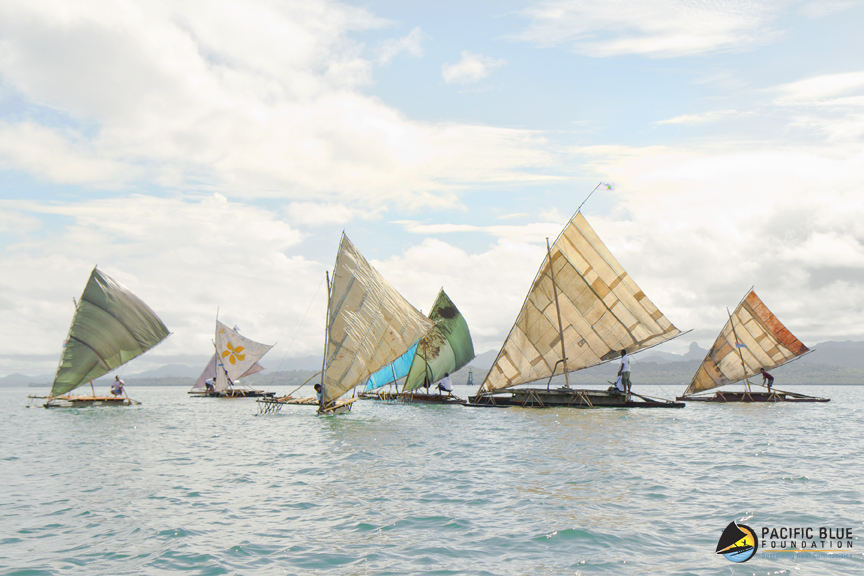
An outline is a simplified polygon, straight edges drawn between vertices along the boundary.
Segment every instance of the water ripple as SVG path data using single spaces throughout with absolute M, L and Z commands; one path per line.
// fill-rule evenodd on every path
M 0 389 L 3 479 L 0 489 L 0 573 L 13 575 L 96 574 L 425 574 L 513 575 L 606 574 L 858 574 L 864 567 L 859 547 L 856 558 L 754 560 L 736 566 L 713 553 L 720 533 L 732 519 L 755 526 L 850 526 L 863 534 L 862 469 L 864 390 L 851 387 L 831 388 L 832 403 L 819 405 L 690 405 L 683 410 L 474 409 L 361 402 L 351 415 L 318 419 L 307 406 L 286 407 L 279 415 L 256 418 L 254 402 L 189 399 L 181 388 L 143 388 L 134 392 L 144 405 L 125 409 L 25 410 L 26 389 Z

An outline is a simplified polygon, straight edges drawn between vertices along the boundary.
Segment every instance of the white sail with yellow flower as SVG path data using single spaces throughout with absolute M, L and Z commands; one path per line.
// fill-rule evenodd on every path
M 249 339 L 217 320 L 214 343 L 216 350 L 216 373 L 214 387 L 217 394 L 224 395 L 240 377 L 252 372 L 255 365 L 273 346 L 264 344 Z

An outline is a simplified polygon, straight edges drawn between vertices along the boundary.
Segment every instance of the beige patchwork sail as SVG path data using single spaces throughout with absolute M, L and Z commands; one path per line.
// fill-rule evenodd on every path
M 577 212 L 551 247 L 551 258 L 547 255 L 542 264 L 516 321 L 481 387 L 481 391 L 491 392 L 563 373 L 561 337 L 562 331 L 567 372 L 579 370 L 617 358 L 623 348 L 630 353 L 659 344 L 681 333 L 646 296 L 621 266 L 590 226 L 582 214 Z M 559 331 L 558 312 L 563 330 Z
M 732 314 L 684 393 L 692 394 L 709 390 L 745 379 L 760 373 L 761 368 L 768 370 L 786 363 L 808 352 L 808 348 L 784 326 L 751 289 Z
M 323 398 L 326 403 L 332 402 L 386 365 L 400 357 L 416 342 L 434 327 L 434 323 L 404 299 L 368 262 L 343 233 L 334 271 L 330 295 L 323 381 Z

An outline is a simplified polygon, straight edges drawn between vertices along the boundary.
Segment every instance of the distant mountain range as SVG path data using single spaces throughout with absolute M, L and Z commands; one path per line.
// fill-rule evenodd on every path
M 771 371 L 779 385 L 819 384 L 832 385 L 847 384 L 864 385 L 864 342 L 841 342 L 829 341 L 813 346 L 812 352 L 795 361 Z M 692 342 L 687 352 L 681 355 L 649 350 L 632 356 L 633 382 L 654 385 L 686 386 L 707 354 L 707 350 Z M 602 385 L 614 380 L 617 370 L 614 362 L 578 371 L 569 375 L 571 385 Z M 472 369 L 475 383 L 479 384 L 497 357 L 497 351 L 490 351 L 479 355 L 454 376 L 454 382 L 461 383 L 466 379 L 466 370 Z M 563 376 L 553 379 L 553 384 L 565 381 Z
M 864 342 L 850 341 L 828 341 L 813 346 L 811 353 L 796 361 L 772 371 L 779 381 L 789 384 L 864 384 Z M 693 341 L 686 353 L 681 355 L 649 350 L 633 356 L 633 379 L 644 384 L 687 384 L 708 351 Z M 276 367 L 265 364 L 265 371 L 244 379 L 245 383 L 256 386 L 277 385 L 299 385 L 320 369 L 320 356 L 309 356 L 303 358 L 285 359 Z M 178 364 L 168 364 L 156 369 L 122 377 L 127 383 L 137 385 L 164 385 L 191 386 L 203 370 L 203 366 L 190 366 Z M 466 384 L 469 371 L 475 384 L 480 384 L 497 356 L 497 349 L 479 354 L 463 369 L 452 375 L 455 383 Z M 579 384 L 602 384 L 614 378 L 616 368 L 611 365 L 602 365 L 571 374 L 570 381 Z M 26 376 L 19 373 L 0 378 L 0 386 L 49 385 L 54 375 Z M 113 376 L 96 380 L 95 385 L 105 386 Z

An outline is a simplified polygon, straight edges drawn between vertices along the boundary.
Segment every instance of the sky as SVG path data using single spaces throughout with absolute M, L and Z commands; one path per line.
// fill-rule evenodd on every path
M 75 305 L 94 265 L 147 301 L 174 334 L 127 368 L 127 375 L 171 363 L 202 365 L 210 355 L 216 317 L 257 341 L 277 344 L 262 364 L 276 370 L 286 359 L 321 354 L 326 304 L 325 271 L 332 269 L 342 231 L 405 298 L 427 313 L 442 286 L 468 321 L 477 353 L 498 349 L 510 329 L 551 240 L 600 181 L 615 186 L 592 195 L 581 211 L 633 279 L 676 327 L 692 331 L 660 349 L 682 354 L 694 340 L 707 349 L 750 286 L 797 337 L 809 344 L 830 340 L 864 340 L 864 26 L 864 0 L 608 0 L 369 2 L 223 0 L 67 1 L 6 0 L 0 4 L 0 324 L 7 336 L 0 351 L 0 374 L 53 374 Z

